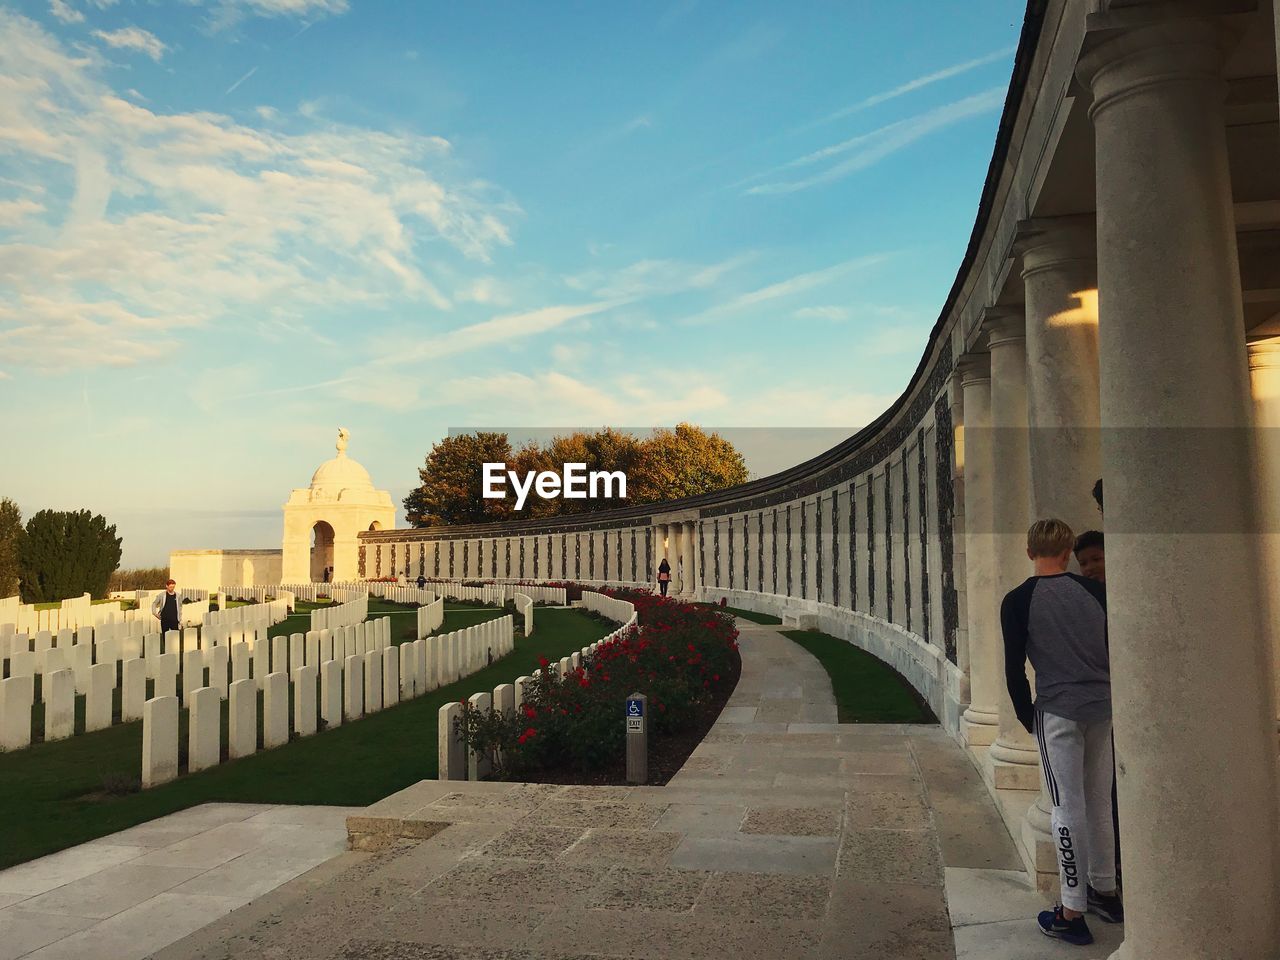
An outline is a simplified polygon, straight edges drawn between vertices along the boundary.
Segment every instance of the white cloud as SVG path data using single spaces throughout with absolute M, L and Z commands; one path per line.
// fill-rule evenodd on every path
M 150 32 L 135 26 L 130 26 L 112 31 L 95 30 L 92 34 L 112 48 L 142 53 L 158 62 L 163 56 L 167 48 L 165 44 Z
M 466 288 L 475 274 L 467 265 L 490 262 L 494 250 L 512 244 L 511 225 L 520 209 L 498 189 L 464 174 L 442 138 L 322 123 L 297 131 L 297 118 L 259 117 L 252 126 L 212 112 L 162 113 L 120 98 L 102 79 L 103 62 L 90 50 L 73 54 L 34 23 L 0 10 L 0 293 L 4 353 L 26 368 L 51 369 L 136 361 L 173 348 L 179 329 L 249 315 L 261 320 L 322 308 L 447 310 L 454 299 L 431 274 L 446 273 Z M 15 189 L 41 198 L 41 204 L 11 198 Z
M 65 0 L 49 0 L 50 14 L 60 21 L 67 24 L 83 22 L 85 18 L 83 13 L 73 7 Z
M 796 275 L 740 295 L 716 305 L 685 320 L 691 323 L 708 321 L 771 301 L 788 297 L 823 286 L 851 272 L 877 265 L 888 257 L 884 254 L 875 254 L 842 262 L 829 267 Z
M 232 27 L 248 17 L 275 18 L 291 18 L 308 20 L 303 29 L 319 18 L 341 15 L 349 10 L 349 0 L 185 0 L 190 4 L 210 7 L 209 23 L 216 30 Z
M 836 321 L 848 320 L 851 311 L 846 307 L 831 305 L 813 306 L 799 308 L 793 312 L 792 317 L 802 320 L 813 319 Z
M 617 270 L 592 270 L 564 278 L 566 285 L 573 289 L 593 292 L 595 296 L 611 298 L 631 298 L 661 296 L 692 290 L 701 290 L 711 288 L 726 275 L 755 258 L 756 254 L 746 253 L 712 264 L 703 264 L 667 259 L 651 259 L 639 261 Z
M 793 132 L 798 132 L 837 120 L 897 98 L 938 82 L 952 78 L 993 63 L 1011 60 L 1016 48 L 1008 47 L 956 64 L 934 71 L 865 98 L 851 105 L 831 113 Z
M 761 179 L 780 171 L 822 163 L 847 154 L 844 159 L 811 176 L 795 180 L 780 180 L 756 185 L 743 192 L 756 195 L 792 193 L 839 180 L 875 164 L 932 133 L 967 119 L 999 109 L 1004 100 L 1005 88 L 993 88 L 986 91 L 885 126 L 807 154 L 740 183 Z
M 44 204 L 29 199 L 20 199 L 16 200 L 0 200 L 0 228 L 16 226 L 27 219 L 45 211 Z

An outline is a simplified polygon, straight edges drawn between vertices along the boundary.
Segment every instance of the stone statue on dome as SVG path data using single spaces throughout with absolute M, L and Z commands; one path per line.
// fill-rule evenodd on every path
M 338 427 L 338 439 L 336 443 L 336 450 L 340 456 L 345 455 L 349 439 L 349 432 L 344 428 Z

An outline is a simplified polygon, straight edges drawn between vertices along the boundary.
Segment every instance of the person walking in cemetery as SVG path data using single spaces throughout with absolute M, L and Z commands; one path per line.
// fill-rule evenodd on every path
M 151 609 L 154 616 L 161 621 L 161 634 L 170 630 L 179 630 L 181 626 L 181 612 L 183 604 L 183 598 L 176 593 L 176 587 L 174 579 L 167 579 L 165 592 L 156 596 L 152 603 Z
M 426 581 L 427 583 L 425 576 L 419 573 L 416 583 L 419 590 L 425 589 Z
M 1082 576 L 1105 584 L 1105 561 L 1104 536 L 1102 532 L 1097 530 L 1088 530 L 1075 539 L 1074 552 Z
M 1106 922 L 1123 922 L 1123 909 L 1116 885 L 1114 827 L 1112 805 L 1114 774 L 1111 728 L 1111 702 L 1105 588 L 1097 581 L 1067 571 L 1075 540 L 1071 527 L 1059 519 L 1034 522 L 1027 534 L 1027 554 L 1034 564 L 1034 574 L 1004 597 L 1000 612 L 1005 651 L 1006 684 L 1019 721 L 1038 741 L 1043 771 L 1052 806 L 1052 832 L 1057 848 L 1061 892 L 1059 905 L 1038 915 L 1039 928 L 1045 935 L 1081 946 L 1094 940 L 1083 915 L 1090 911 Z M 1029 658 L 1036 675 L 1036 697 L 1033 703 L 1025 665 Z
M 671 568 L 667 558 L 663 557 L 658 568 L 658 581 L 661 595 L 665 597 L 667 595 L 669 584 L 671 580 Z

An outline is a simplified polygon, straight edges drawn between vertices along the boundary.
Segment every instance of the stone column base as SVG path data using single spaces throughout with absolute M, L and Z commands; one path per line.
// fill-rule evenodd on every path
M 965 710 L 962 720 L 962 732 L 966 745 L 973 747 L 986 747 L 991 745 L 999 734 L 998 717 L 993 713 L 986 713 L 969 708 Z
M 1026 766 L 1008 764 L 990 759 L 988 747 L 971 745 L 968 752 L 992 796 L 1023 863 L 1025 869 L 1038 890 L 1048 895 L 1056 896 L 1058 881 L 1056 851 L 1049 834 L 1038 829 L 1028 818 L 1028 812 L 1039 797 L 1040 787 L 1038 780 L 1033 780 L 1031 788 L 1021 788 L 996 785 L 997 767 Z M 1038 778 L 1038 768 L 1031 768 Z

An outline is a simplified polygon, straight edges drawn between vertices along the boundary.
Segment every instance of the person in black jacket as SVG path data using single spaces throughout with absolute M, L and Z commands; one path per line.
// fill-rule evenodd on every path
M 671 568 L 665 556 L 661 561 L 658 568 L 658 581 L 661 595 L 666 597 L 671 577 Z
M 1052 804 L 1052 831 L 1058 855 L 1061 893 L 1060 905 L 1038 916 L 1039 927 L 1047 935 L 1079 946 L 1093 941 L 1083 915 L 1089 910 L 1107 922 L 1123 922 L 1123 910 L 1116 886 L 1112 805 L 1113 767 L 1109 654 L 1107 641 L 1105 588 L 1098 582 L 1067 571 L 1075 540 L 1069 525 L 1050 518 L 1033 524 L 1027 534 L 1027 554 L 1034 564 L 1034 575 L 1006 595 L 1001 606 L 1007 688 L 1019 720 L 1038 740 L 1045 780 Z M 1033 703 L 1025 667 L 1028 658 L 1036 673 L 1036 697 Z

